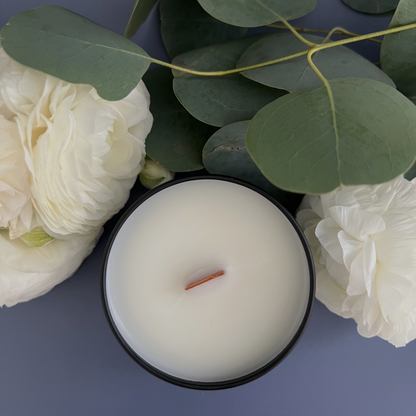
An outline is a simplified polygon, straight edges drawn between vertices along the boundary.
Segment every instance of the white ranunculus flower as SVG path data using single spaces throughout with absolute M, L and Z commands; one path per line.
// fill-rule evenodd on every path
M 98 228 L 89 234 L 72 236 L 71 239 L 61 240 L 56 239 L 42 247 L 34 248 L 29 246 L 19 239 L 10 240 L 6 230 L 0 231 L 0 306 L 12 306 L 20 302 L 24 302 L 46 293 L 75 272 L 83 261 L 91 252 L 101 234 L 102 229 Z
M 71 84 L 24 66 L 11 59 L 0 47 L 0 306 L 11 306 L 43 294 L 74 273 L 85 257 L 91 253 L 101 233 L 103 224 L 123 207 L 129 196 L 129 192 L 144 164 L 145 154 L 145 139 L 151 128 L 153 120 L 149 110 L 149 95 L 142 81 L 125 99 L 111 103 L 100 98 L 92 86 Z
M 14 122 L 8 121 L 4 116 L 0 114 L 0 227 L 9 227 L 10 235 L 15 238 L 31 230 L 32 226 L 32 208 L 30 188 L 28 180 L 28 176 L 24 158 L 23 148 L 20 141 L 17 126 Z
M 22 65 L 12 59 L 0 48 L 0 113 L 17 123 L 28 171 L 33 205 L 35 209 L 37 222 L 51 235 L 58 238 L 74 234 L 88 234 L 95 228 L 100 226 L 123 207 L 128 198 L 130 190 L 144 164 L 145 152 L 145 139 L 151 128 L 153 119 L 149 111 L 149 95 L 142 81 L 125 99 L 115 102 L 102 100 L 91 86 L 72 84 Z
M 416 179 L 410 182 L 400 177 L 392 181 L 380 185 L 362 186 L 346 186 L 320 196 L 305 196 L 297 214 L 297 218 L 311 246 L 317 271 L 317 298 L 333 312 L 345 318 L 353 318 L 357 323 L 358 332 L 365 337 L 379 336 L 397 347 L 402 346 L 416 338 Z

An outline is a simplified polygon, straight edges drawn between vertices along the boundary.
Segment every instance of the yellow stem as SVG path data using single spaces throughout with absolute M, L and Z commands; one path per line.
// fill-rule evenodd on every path
M 357 37 L 361 35 L 349 31 L 342 28 L 339 28 L 339 30 L 340 34 L 353 37 Z M 376 43 L 381 44 L 382 42 L 381 40 L 372 38 L 369 38 L 365 40 L 371 41 Z
M 321 43 L 322 44 L 326 43 L 327 41 L 331 39 L 331 37 L 334 33 L 338 32 L 343 28 L 337 27 L 334 28 L 330 31 L 329 31 L 327 35 Z
M 306 55 L 312 50 L 313 54 L 320 50 L 328 49 L 334 47 L 357 42 L 364 40 L 368 40 L 374 37 L 382 36 L 407 30 L 416 29 L 416 23 L 406 25 L 364 35 L 361 35 L 347 39 L 316 45 L 309 50 L 281 58 L 245 67 L 233 69 L 232 70 L 208 72 L 192 70 L 168 63 L 149 57 L 148 58 L 151 62 L 183 72 L 201 76 L 221 76 L 238 73 L 259 68 L 264 67 L 285 61 L 301 56 Z
M 416 22 L 411 24 L 402 26 L 381 31 L 375 32 L 369 34 L 361 35 L 348 39 L 344 39 L 324 44 L 317 45 L 316 48 L 319 50 L 327 49 L 332 47 L 358 42 L 364 40 L 368 40 L 372 38 L 382 36 L 416 28 Z
M 330 32 L 329 30 L 317 29 L 307 28 L 292 26 L 292 28 L 299 32 L 321 33 L 331 34 L 331 35 L 337 32 L 339 32 L 337 34 L 354 37 L 360 36 L 360 35 L 349 31 L 345 29 L 340 27 L 336 28 L 337 29 L 334 33 L 334 29 L 333 28 Z M 272 25 L 267 25 L 267 28 L 268 27 L 285 30 L 289 28 L 285 27 L 287 26 L 275 24 L 270 24 Z M 380 40 L 371 38 L 367 40 L 370 41 L 381 44 L 383 42 Z
M 176 65 L 171 64 L 152 58 L 149 59 L 152 62 L 178 71 L 200 76 L 221 76 L 233 74 L 241 72 L 260 68 L 278 63 L 296 58 L 297 57 L 303 56 L 308 54 L 309 50 L 306 50 L 301 52 L 281 58 L 274 60 L 252 65 L 247 67 L 223 71 L 211 71 L 213 72 L 198 71 L 181 67 Z
M 335 103 L 330 85 L 328 81 L 319 70 L 314 63 L 312 59 L 314 53 L 318 52 L 318 48 L 313 48 L 308 52 L 307 59 L 309 64 L 321 80 L 323 83 L 327 91 L 330 104 L 333 126 L 335 135 L 336 145 L 336 151 L 338 156 L 339 148 L 338 150 L 339 142 L 336 114 L 335 107 Z M 338 164 L 337 169 L 339 173 L 339 157 L 338 160 Z
M 313 48 L 308 51 L 307 58 L 309 64 L 314 71 L 326 87 L 329 89 L 329 84 L 327 80 L 319 70 L 312 60 L 313 54 L 317 52 L 317 48 Z
M 282 22 L 286 29 L 290 30 L 300 41 L 311 47 L 314 47 L 316 44 L 312 42 L 309 41 L 299 34 L 295 28 L 289 24 L 286 20 L 279 16 L 280 21 Z

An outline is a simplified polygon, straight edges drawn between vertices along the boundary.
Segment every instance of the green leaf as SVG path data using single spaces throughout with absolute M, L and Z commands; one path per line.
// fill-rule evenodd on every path
M 137 0 L 124 33 L 124 36 L 129 39 L 135 35 L 140 27 L 145 21 L 157 2 L 157 0 Z
M 19 238 L 22 240 L 28 245 L 31 247 L 41 247 L 46 244 L 54 240 L 54 238 L 52 237 L 44 231 L 42 227 L 35 227 L 29 232 L 24 234 Z
M 405 175 L 404 175 L 406 179 L 410 180 L 409 181 L 415 178 L 416 176 L 416 163 L 411 166 L 411 168 L 407 171 L 406 171 Z
M 52 75 L 71 83 L 89 84 L 95 87 L 99 95 L 106 100 L 119 100 L 127 96 L 138 83 L 147 69 L 150 63 L 148 55 L 138 46 L 123 37 L 112 32 L 81 16 L 61 7 L 47 5 L 20 13 L 12 17 L 9 22 L 1 31 L 1 44 L 5 51 L 14 59 L 22 64 Z
M 198 0 L 202 7 L 211 15 L 219 20 L 232 25 L 243 27 L 256 27 L 266 25 L 282 19 L 289 20 L 301 17 L 312 11 L 316 5 L 316 0 Z
M 411 180 L 415 178 L 416 176 L 416 163 L 414 163 L 410 168 L 409 170 L 405 172 L 405 175 L 404 175 L 406 179 Z M 409 98 L 412 103 L 416 105 L 416 97 L 411 97 Z
M 318 88 L 322 86 L 322 82 L 310 66 L 309 66 L 306 55 L 291 60 L 241 73 L 246 77 L 265 85 L 286 90 L 292 92 L 307 89 Z M 394 86 L 390 78 L 373 64 L 355 52 L 345 47 L 340 46 L 317 52 L 313 57 L 314 62 L 325 77 L 330 79 L 350 77 L 369 78 Z M 277 59 L 304 51 L 310 48 L 291 34 L 277 34 L 265 37 L 253 44 L 245 51 L 237 64 L 237 67 L 244 67 L 263 62 Z M 325 39 L 319 36 L 303 35 L 309 41 L 319 44 Z
M 195 76 L 174 70 L 175 79 L 173 84 L 175 93 L 182 104 L 194 117 L 203 122 L 212 125 L 221 127 L 234 122 L 251 119 L 259 109 L 286 93 L 279 90 L 268 88 L 245 78 L 238 73 L 219 77 L 209 77 Z M 173 62 L 176 65 L 196 70 L 207 71 L 235 69 L 237 61 L 248 46 L 259 38 L 253 37 L 230 43 L 208 47 L 186 53 L 177 57 Z
M 381 65 L 384 72 L 391 77 L 396 84 L 397 88 L 404 94 L 410 96 L 416 96 L 416 29 L 411 29 L 402 32 L 386 35 L 383 40 L 381 48 Z M 414 0 L 401 0 L 394 15 L 389 28 L 393 28 L 413 23 L 416 23 L 416 4 Z
M 247 29 L 235 27 L 225 24 L 215 19 L 205 12 L 196 0 L 161 0 L 160 5 L 161 27 L 161 33 L 163 42 L 168 54 L 171 58 L 192 50 L 221 43 L 237 40 L 243 37 L 247 34 Z
M 375 184 L 391 180 L 408 169 L 414 161 L 416 153 L 416 107 L 406 98 L 395 89 L 383 83 L 371 80 L 351 78 L 328 81 L 333 98 L 333 107 L 325 87 L 314 90 L 296 92 L 278 99 L 261 110 L 250 123 L 246 141 L 248 151 L 267 179 L 280 188 L 296 192 L 321 194 L 328 192 L 341 185 Z
M 217 131 L 206 143 L 203 150 L 203 163 L 208 172 L 215 174 L 225 175 L 244 180 L 257 186 L 270 194 L 292 212 L 294 212 L 301 202 L 302 195 L 290 193 L 282 190 L 271 184 L 262 174 L 259 169 L 253 161 L 247 151 L 245 143 L 246 134 L 249 126 L 249 121 L 243 121 L 228 125 Z
M 172 72 L 166 68 L 156 68 L 145 75 L 144 80 L 151 96 L 150 110 L 154 117 L 153 127 L 146 140 L 146 150 L 149 157 L 167 169 L 176 172 L 196 171 L 203 168 L 202 159 L 202 150 L 207 138 L 208 127 L 195 119 L 185 110 L 177 100 L 172 89 Z
M 343 2 L 353 9 L 360 12 L 371 14 L 382 14 L 394 10 L 397 6 L 400 0 L 343 0 Z

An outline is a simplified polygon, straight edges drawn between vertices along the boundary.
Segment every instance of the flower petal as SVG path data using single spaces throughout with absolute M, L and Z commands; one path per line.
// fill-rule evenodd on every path
M 38 248 L 30 247 L 20 240 L 10 240 L 5 231 L 0 231 L 0 305 L 12 306 L 19 302 L 27 301 L 45 293 L 74 273 L 86 256 L 90 254 L 103 230 L 98 228 L 91 235 L 75 236 L 69 240 L 55 240 L 48 244 Z
M 384 318 L 387 322 L 395 323 L 407 315 L 411 310 L 416 308 L 416 291 L 412 291 L 414 284 L 412 280 L 405 276 L 393 272 L 383 266 L 380 266 L 377 271 L 377 295 L 380 308 Z M 410 292 L 412 295 L 411 299 L 408 299 Z M 409 311 L 408 305 L 412 306 Z M 408 306 L 405 304 L 406 298 Z M 404 308 L 402 309 L 402 304 Z
M 343 264 L 341 264 L 336 261 L 327 253 L 324 248 L 322 254 L 324 255 L 326 268 L 331 278 L 335 280 L 344 290 L 347 288 L 350 274 Z
M 366 236 L 378 233 L 384 231 L 385 225 L 382 217 L 377 214 L 362 210 L 343 206 L 337 206 L 329 209 L 331 215 L 337 224 L 348 233 L 358 240 L 364 241 Z
M 301 227 L 303 229 L 307 228 L 312 225 L 316 224 L 322 219 L 311 209 L 303 209 L 298 211 L 296 216 L 296 220 Z
M 383 215 L 386 226 L 385 232 L 372 236 L 376 246 L 378 261 L 391 271 L 403 275 L 408 275 L 413 273 L 416 268 L 416 219 L 408 215 L 393 212 Z
M 316 295 L 317 299 L 323 303 L 330 311 L 338 315 L 343 316 L 342 311 L 342 305 L 347 295 L 343 289 L 331 278 L 326 270 L 320 270 L 317 275 Z
M 377 256 L 374 242 L 369 237 L 364 241 L 363 247 L 351 264 L 350 277 L 350 284 L 348 285 L 347 292 L 350 295 L 362 294 L 365 290 L 369 296 L 371 296 L 372 284 L 377 268 Z
M 320 242 L 325 249 L 334 260 L 341 264 L 343 263 L 343 255 L 342 248 L 338 239 L 338 233 L 340 229 L 339 225 L 331 218 L 326 218 L 318 223 L 315 233 Z

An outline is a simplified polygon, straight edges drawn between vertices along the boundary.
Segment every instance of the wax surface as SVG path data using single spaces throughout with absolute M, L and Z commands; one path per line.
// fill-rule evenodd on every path
M 290 341 L 298 329 L 306 311 L 310 286 L 308 263 L 302 244 L 294 228 L 277 207 L 261 195 L 238 184 L 210 179 L 205 179 L 177 184 L 154 195 L 138 207 L 125 222 L 116 237 L 109 256 L 106 274 L 106 285 L 109 308 L 114 321 L 121 334 L 133 350 L 149 363 L 168 374 L 187 380 L 209 382 L 230 380 L 251 373 L 271 361 Z M 224 269 L 225 275 L 186 291 L 185 286 Z

